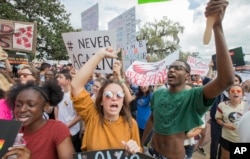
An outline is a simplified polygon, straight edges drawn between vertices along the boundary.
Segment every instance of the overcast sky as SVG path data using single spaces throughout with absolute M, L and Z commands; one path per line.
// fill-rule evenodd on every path
M 138 5 L 136 0 L 59 0 L 64 4 L 66 9 L 71 15 L 70 19 L 71 23 L 74 28 L 81 28 L 81 13 L 97 3 L 99 4 L 99 30 L 106 30 L 108 22 L 132 7 L 136 6 L 136 19 L 139 19 L 143 22 L 151 22 L 162 19 L 163 15 L 175 22 L 180 22 L 181 25 L 185 27 L 184 34 L 180 38 L 181 50 L 185 52 L 199 52 L 199 56 L 203 58 L 210 58 L 215 52 L 213 35 L 209 45 L 203 45 L 202 41 L 205 28 L 206 20 L 204 16 L 204 12 L 207 1 L 205 0 L 172 0 L 168 2 L 147 3 L 147 4 Z M 228 44 L 229 49 L 242 46 L 244 54 L 250 54 L 250 0 L 229 0 L 229 4 L 223 21 L 225 37 Z M 250 61 L 250 55 L 245 56 L 245 60 Z

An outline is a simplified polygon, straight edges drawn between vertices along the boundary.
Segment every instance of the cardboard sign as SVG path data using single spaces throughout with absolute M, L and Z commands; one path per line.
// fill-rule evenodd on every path
M 116 30 L 117 44 L 116 48 L 124 48 L 131 45 L 134 45 L 136 41 L 136 19 L 135 14 L 136 16 L 135 7 L 133 7 L 118 16 L 109 22 L 108 23 L 108 30 Z
M 15 139 L 21 126 L 22 122 L 13 120 L 4 120 L 0 119 L 0 129 L 1 127 L 0 134 L 0 157 L 1 157 L 7 152 L 9 147 L 13 146 Z
M 14 50 L 28 52 L 32 52 L 34 53 L 36 49 L 37 33 L 37 27 L 36 23 L 27 22 L 13 21 L 0 19 L 0 46 L 4 49 Z
M 87 31 L 77 32 L 63 33 L 62 36 L 68 53 L 73 65 L 76 69 L 80 69 L 100 48 L 107 47 L 113 47 L 115 50 L 116 42 L 116 37 L 115 32 L 114 30 L 110 30 L 108 31 Z M 95 72 L 102 73 L 113 73 L 112 69 L 114 61 L 114 59 L 108 59 L 104 58 L 98 65 L 95 71 Z
M 140 40 L 142 41 L 136 41 L 135 44 L 128 47 L 128 46 L 124 49 L 123 50 L 123 56 L 122 60 L 123 62 L 123 66 L 125 70 L 135 61 L 142 61 L 146 62 L 147 50 L 146 45 L 146 41 L 144 40 Z
M 166 60 L 164 59 L 158 62 L 152 63 L 138 61 L 134 61 L 132 65 L 127 69 L 125 73 L 127 78 L 131 84 L 137 85 L 140 86 L 144 86 L 157 85 L 163 83 L 167 80 L 167 76 L 166 65 L 167 67 Z
M 85 31 L 98 30 L 99 24 L 98 25 L 99 19 L 99 10 L 98 3 L 88 9 L 81 13 L 81 16 L 82 30 Z
M 145 154 L 141 153 L 131 154 L 126 151 L 123 149 L 109 149 L 111 150 L 107 150 L 91 151 L 78 153 L 74 154 L 74 159 L 153 159 L 153 157 L 151 157 Z
M 188 56 L 187 63 L 190 65 L 191 69 L 191 73 L 189 74 L 193 75 L 197 74 L 202 76 L 206 76 L 209 69 L 209 61 L 205 60 L 206 59 L 197 58 L 190 56 Z

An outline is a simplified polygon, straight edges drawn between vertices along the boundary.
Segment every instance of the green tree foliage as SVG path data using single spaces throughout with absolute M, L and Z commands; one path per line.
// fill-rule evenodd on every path
M 188 56 L 192 56 L 192 53 L 190 52 L 183 52 L 181 50 L 179 56 L 180 60 L 181 60 L 186 62 L 188 58 Z
M 169 54 L 180 48 L 179 44 L 180 40 L 179 35 L 183 33 L 184 31 L 184 27 L 179 24 L 179 22 L 174 22 L 166 17 L 165 15 L 160 21 L 155 20 L 152 24 L 152 22 L 148 22 L 143 25 L 143 27 L 139 28 L 139 30 L 137 33 L 137 40 L 146 40 L 147 42 L 147 52 L 152 55 L 157 55 L 158 59 L 162 59 Z M 140 25 L 140 21 L 138 21 L 137 24 Z
M 68 55 L 62 39 L 61 33 L 74 31 L 70 24 L 69 19 L 70 14 L 66 12 L 64 6 L 57 0 L 1 0 L 0 11 L 0 18 L 2 19 L 22 21 L 31 22 L 37 22 L 37 58 L 51 58 L 55 60 L 64 60 L 68 59 Z

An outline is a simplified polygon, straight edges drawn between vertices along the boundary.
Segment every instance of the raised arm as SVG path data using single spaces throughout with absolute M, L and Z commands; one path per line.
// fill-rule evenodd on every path
M 233 66 L 229 53 L 225 39 L 223 31 L 222 22 L 227 5 L 228 7 L 228 2 L 225 0 L 211 0 L 207 5 L 205 15 L 207 16 L 211 15 L 215 16 L 216 20 L 213 26 L 214 37 L 215 39 L 216 55 L 217 73 L 217 77 L 206 85 L 204 87 L 204 96 L 206 99 L 210 99 L 214 98 L 222 92 L 229 86 L 233 84 L 234 76 Z
M 122 63 L 121 61 L 116 61 L 113 67 L 113 68 L 114 75 L 118 81 L 120 81 L 123 87 L 125 95 L 125 101 L 127 105 L 129 105 L 131 101 L 135 99 L 135 96 L 132 96 L 130 91 L 126 83 L 122 77 L 121 75 Z
M 100 50 L 96 52 L 96 54 L 91 57 L 83 66 L 77 73 L 73 79 L 71 83 L 71 88 L 72 86 L 71 92 L 73 96 L 75 96 L 79 94 L 84 88 L 84 86 L 87 82 L 90 76 L 91 76 L 99 62 L 104 58 L 106 57 L 109 58 L 117 58 L 117 52 L 115 51 L 111 48 L 101 48 Z

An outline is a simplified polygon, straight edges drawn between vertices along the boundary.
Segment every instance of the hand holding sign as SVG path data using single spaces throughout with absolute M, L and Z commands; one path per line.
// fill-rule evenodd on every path
M 106 48 L 102 48 L 98 50 L 97 54 L 98 54 L 105 57 L 106 58 L 118 58 L 117 54 L 119 54 L 117 53 L 121 51 L 120 50 L 116 50 L 116 52 L 112 47 L 108 47 Z
M 134 153 L 140 152 L 141 147 L 140 149 L 140 147 L 135 140 L 129 140 L 128 142 L 122 141 L 122 143 L 125 147 L 126 151 L 131 152 L 129 153 L 136 154 Z
M 31 153 L 29 149 L 25 146 L 19 146 L 15 147 L 11 147 L 7 150 L 10 150 L 1 158 L 4 159 L 8 159 L 10 156 L 17 155 L 19 159 L 30 159 Z

